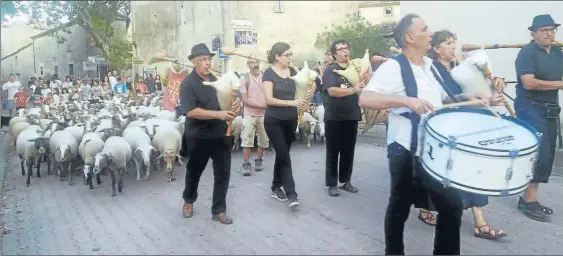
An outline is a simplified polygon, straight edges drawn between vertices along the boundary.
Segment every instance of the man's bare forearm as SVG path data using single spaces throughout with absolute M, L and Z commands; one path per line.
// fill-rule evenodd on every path
M 358 93 L 358 92 L 354 87 L 352 88 L 344 88 L 332 87 L 327 89 L 328 92 L 331 97 L 344 97 L 352 95 Z
M 521 78 L 523 85 L 524 88 L 530 90 L 540 90 L 538 91 L 554 90 L 563 89 L 563 81 L 548 81 L 536 79 L 535 77 L 528 77 L 525 75 L 521 77 Z
M 362 108 L 381 110 L 392 108 L 407 107 L 408 97 L 405 96 L 387 95 L 369 91 L 364 91 L 360 96 L 359 103 Z
M 207 120 L 218 119 L 216 116 L 218 111 L 207 110 L 200 108 L 196 108 L 186 113 L 186 116 L 191 118 L 203 120 Z

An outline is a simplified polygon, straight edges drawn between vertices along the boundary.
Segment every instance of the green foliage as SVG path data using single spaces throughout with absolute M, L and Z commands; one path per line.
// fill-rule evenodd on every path
M 130 22 L 131 5 L 130 1 L 29 1 L 29 9 L 33 10 L 30 18 L 31 22 L 53 27 L 61 25 L 63 21 L 68 20 L 76 22 L 85 29 L 93 46 L 100 50 L 101 53 L 110 63 L 112 70 L 121 71 L 131 68 L 132 44 L 125 40 L 125 35 L 116 35 L 112 26 L 113 22 L 119 20 L 125 21 L 127 30 L 129 26 Z M 64 43 L 66 39 L 65 33 L 70 33 L 69 29 L 61 29 L 53 34 L 59 43 Z M 4 7 L 4 0 L 1 5 Z
M 28 11 L 27 7 L 21 4 L 22 1 L 1 1 L 1 13 L 0 22 L 5 22 L 11 16 L 17 15 L 19 11 L 20 12 L 28 12 Z
M 131 69 L 132 65 L 132 61 L 133 54 L 132 49 L 132 45 L 129 41 L 122 39 L 114 39 L 109 45 L 109 50 L 108 59 L 111 64 L 111 68 L 116 71 L 120 72 Z
M 378 52 L 385 52 L 388 47 L 384 39 L 381 34 L 379 25 L 373 25 L 358 14 L 357 13 L 348 16 L 347 20 L 343 25 L 337 24 L 332 24 L 330 28 L 325 27 L 325 31 L 317 34 L 317 38 L 314 46 L 320 49 L 325 49 L 328 51 L 333 40 L 341 38 L 347 40 L 350 45 L 351 56 L 350 59 L 363 57 L 365 53 L 365 49 L 369 49 L 370 55 L 372 55 Z

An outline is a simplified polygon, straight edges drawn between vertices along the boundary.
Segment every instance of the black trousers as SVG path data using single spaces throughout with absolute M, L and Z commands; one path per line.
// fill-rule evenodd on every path
M 283 188 L 288 198 L 296 198 L 297 194 L 295 190 L 295 184 L 292 172 L 290 152 L 293 139 L 297 126 L 297 119 L 293 120 L 280 120 L 266 116 L 264 119 L 265 131 L 275 152 L 274 174 L 272 184 L 272 191 L 278 188 L 284 187 Z
M 226 213 L 226 197 L 230 179 L 231 163 L 231 152 L 224 137 L 219 139 L 188 139 L 189 149 L 189 158 L 187 163 L 187 167 L 185 179 L 185 188 L 183 192 L 183 198 L 186 203 L 192 204 L 197 200 L 198 196 L 197 190 L 201 176 L 209 160 L 212 159 L 213 163 L 214 181 L 212 205 L 212 214 Z
M 337 186 L 338 180 L 341 183 L 345 183 L 350 182 L 353 166 L 354 153 L 358 128 L 358 121 L 325 121 L 326 152 L 325 185 L 330 187 L 333 186 Z
M 450 188 L 444 188 L 440 182 L 434 179 L 422 169 L 417 157 L 398 143 L 393 143 L 388 146 L 389 169 L 391 177 L 390 196 L 385 218 L 385 239 L 386 247 L 385 251 L 386 255 L 404 255 L 404 248 L 403 237 L 405 222 L 408 218 L 411 205 L 414 204 L 418 207 L 424 208 L 428 208 L 428 198 L 429 196 L 438 213 L 437 218 L 437 223 L 435 228 L 434 251 L 435 255 L 460 255 L 460 234 L 461 220 L 463 209 L 461 198 L 457 190 Z M 413 167 L 416 168 L 416 177 L 413 177 Z

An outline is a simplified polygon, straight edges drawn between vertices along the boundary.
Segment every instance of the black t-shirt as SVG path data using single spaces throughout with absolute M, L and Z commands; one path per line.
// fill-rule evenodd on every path
M 182 81 L 180 90 L 179 109 L 184 114 L 196 108 L 201 108 L 207 110 L 220 111 L 220 109 L 215 88 L 211 86 L 207 86 L 202 83 L 204 81 L 194 70 Z M 187 117 L 186 116 L 185 131 L 185 136 L 189 138 L 206 139 L 216 139 L 224 137 L 226 135 L 227 127 L 226 121 L 216 119 L 208 120 L 203 120 Z M 210 75 L 210 81 L 217 81 L 214 76 Z
M 271 68 L 266 69 L 263 75 L 262 81 L 267 81 L 272 82 L 273 86 L 273 98 L 281 100 L 286 100 L 290 101 L 295 99 L 296 85 L 294 80 L 290 78 L 282 78 Z M 297 107 L 273 106 L 267 105 L 265 113 L 265 117 L 268 117 L 280 120 L 292 120 L 297 119 Z M 290 76 L 294 76 L 296 73 L 292 68 L 290 71 Z
M 361 111 L 358 102 L 359 99 L 358 94 L 355 94 L 343 97 L 331 97 L 327 91 L 325 94 L 323 104 L 325 108 L 325 112 L 324 121 L 361 121 Z M 337 74 L 332 70 L 346 70 L 338 64 L 334 63 L 327 67 L 323 75 L 322 81 L 323 83 L 323 91 L 325 91 L 329 88 L 335 87 L 340 88 L 351 88 L 353 85 L 345 78 Z
M 516 94 L 517 98 L 522 97 L 541 102 L 558 103 L 558 96 L 559 90 L 528 90 L 523 87 L 520 77 L 527 74 L 533 74 L 536 79 L 547 81 L 561 81 L 561 77 L 563 76 L 563 53 L 560 47 L 556 47 L 552 46 L 548 54 L 545 49 L 539 47 L 533 40 L 521 49 L 516 59 L 515 64 L 517 76 Z

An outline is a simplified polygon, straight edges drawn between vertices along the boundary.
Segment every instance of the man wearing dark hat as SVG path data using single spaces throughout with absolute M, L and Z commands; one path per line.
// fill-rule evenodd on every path
M 219 105 L 215 88 L 211 86 L 204 86 L 202 81 L 216 81 L 216 77 L 210 73 L 211 59 L 215 54 L 210 52 L 207 46 L 202 43 L 194 46 L 188 58 L 194 64 L 194 69 L 182 82 L 180 90 L 180 111 L 186 115 L 186 122 L 184 135 L 187 142 L 188 159 L 185 180 L 185 188 L 183 192 L 184 203 L 182 212 L 185 219 L 193 216 L 193 204 L 197 199 L 198 195 L 197 191 L 200 178 L 209 160 L 213 160 L 214 182 L 212 205 L 212 219 L 224 224 L 230 224 L 234 221 L 226 215 L 226 196 L 230 178 L 231 160 L 230 146 L 226 137 L 227 127 L 227 121 L 233 120 L 240 109 L 240 104 L 238 100 L 233 103 L 232 111 L 221 111 Z
M 534 176 L 529 187 L 518 201 L 518 209 L 531 219 L 544 222 L 549 222 L 553 213 L 552 209 L 539 203 L 536 196 L 539 183 L 547 183 L 552 171 L 556 142 L 559 113 L 561 109 L 558 102 L 558 91 L 563 88 L 563 53 L 561 48 L 553 45 L 556 31 L 559 26 L 549 14 L 535 16 L 529 29 L 533 40 L 521 49 L 515 62 L 517 77 L 515 108 L 517 116 L 536 128 L 542 135 L 540 139 L 539 153 L 534 170 Z

